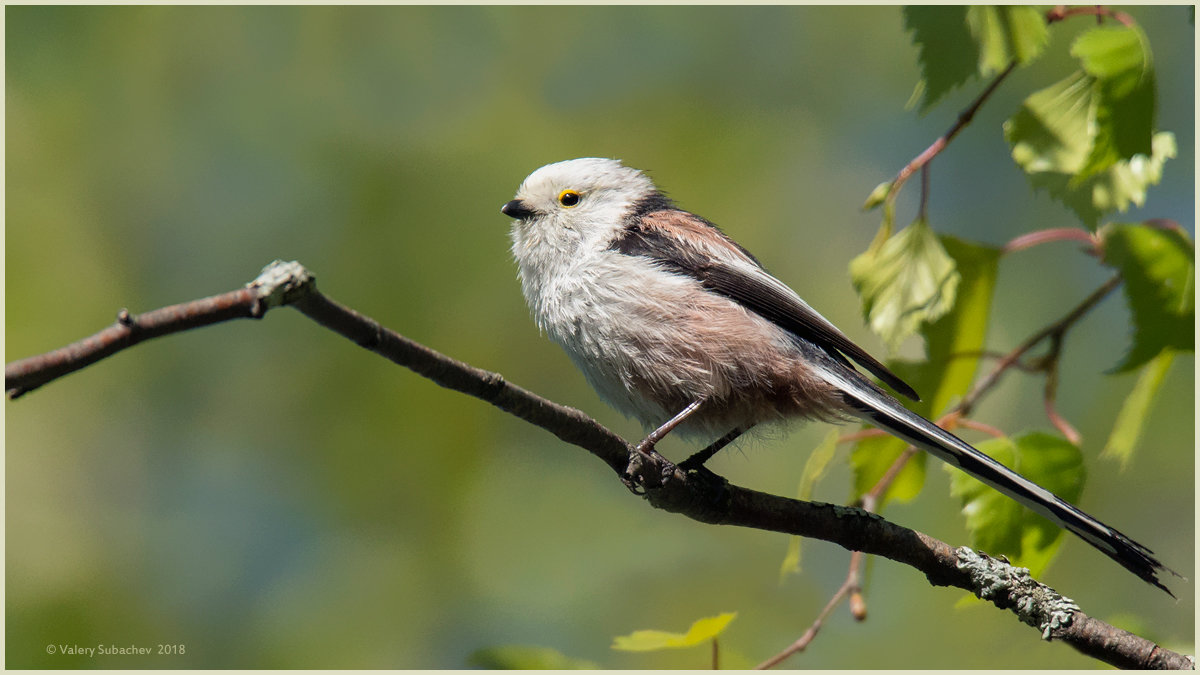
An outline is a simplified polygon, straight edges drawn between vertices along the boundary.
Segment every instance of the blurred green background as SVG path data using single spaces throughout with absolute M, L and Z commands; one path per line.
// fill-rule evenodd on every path
M 602 404 L 556 346 L 539 336 L 520 295 L 501 206 L 535 167 L 575 156 L 611 156 L 648 171 L 678 202 L 720 224 L 852 337 L 877 353 L 882 345 L 864 329 L 846 265 L 875 235 L 879 214 L 858 211 L 866 195 L 944 131 L 981 85 L 964 87 L 923 118 L 904 108 L 919 74 L 898 7 L 437 7 L 276 8 L 6 7 L 6 361 L 52 349 L 106 326 L 122 306 L 138 312 L 239 287 L 275 258 L 300 260 L 318 276 L 322 291 L 418 341 L 584 411 L 632 439 L 641 431 Z M 848 553 L 824 542 L 806 542 L 803 575 L 778 580 L 785 536 L 704 525 L 647 508 L 591 456 L 480 402 L 442 389 L 355 346 L 286 309 L 257 322 L 242 321 L 149 342 L 6 405 L 6 665 L 10 667 L 464 667 L 475 649 L 502 644 L 542 645 L 609 667 L 705 667 L 707 649 L 649 655 L 611 651 L 612 637 L 646 627 L 683 631 L 696 617 L 741 612 L 721 639 L 727 666 L 750 666 L 783 648 L 804 630 L 845 576 Z M 1116 294 L 1068 335 L 1059 410 L 1083 432 L 1090 476 L 1080 505 L 1155 549 L 1168 564 L 1194 580 L 1194 359 L 1176 360 L 1133 464 L 1124 472 L 1096 457 L 1134 376 L 1107 376 L 1130 342 L 1126 306 Z M 1097 664 L 989 607 L 955 608 L 963 592 L 930 588 L 918 572 L 884 560 L 872 562 L 865 624 L 839 610 L 795 667 L 1091 667 Z M 1093 18 L 1054 25 L 1047 56 L 1011 78 L 933 167 L 930 219 L 937 230 L 997 245 L 1029 230 L 1075 224 L 1067 209 L 1031 191 L 1009 156 L 999 127 L 1025 96 L 1074 70 L 1067 48 Z M 1176 133 L 1180 150 L 1144 208 L 1116 219 L 1175 218 L 1194 234 L 1194 46 L 1188 7 L 1133 8 L 1157 55 L 1160 128 Z M 1179 649 L 1193 649 L 1194 584 L 1176 582 L 1177 604 L 1074 539 L 1044 577 L 1091 612 Z M 1006 350 L 1074 305 L 1110 274 L 1070 244 L 1050 244 L 1004 260 L 988 343 Z M 816 424 L 740 445 L 709 464 L 738 484 L 793 495 L 804 460 L 826 429 Z M 1010 432 L 1046 428 L 1039 379 L 1011 374 L 975 416 Z M 915 502 L 890 506 L 889 518 L 956 544 L 967 538 L 940 468 Z M 55 645 L 185 645 L 185 654 L 89 658 L 46 653 Z M 845 502 L 850 478 L 842 461 L 815 491 L 820 500 Z M 916 183 L 900 199 L 900 222 L 913 218 Z M 671 439 L 663 452 L 682 458 L 691 448 Z

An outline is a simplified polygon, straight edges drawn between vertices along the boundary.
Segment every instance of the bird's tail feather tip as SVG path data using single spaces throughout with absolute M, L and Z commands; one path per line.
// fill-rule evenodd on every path
M 1165 572 L 1185 583 L 1189 580 L 1162 563 L 1153 555 L 1153 551 L 1121 534 L 1114 531 L 1115 541 L 1122 545 L 1119 551 L 1109 552 L 1111 557 L 1124 567 L 1152 585 L 1164 591 L 1174 599 L 1179 599 L 1165 584 L 1159 572 Z

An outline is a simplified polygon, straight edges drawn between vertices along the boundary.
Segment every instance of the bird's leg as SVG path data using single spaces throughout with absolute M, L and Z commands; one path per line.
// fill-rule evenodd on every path
M 701 398 L 691 403 L 680 412 L 652 432 L 641 441 L 635 448 L 636 451 L 645 454 L 656 454 L 653 449 L 657 442 L 659 441 L 684 421 L 699 408 L 705 399 Z
M 691 403 L 672 418 L 653 431 L 635 446 L 634 451 L 630 456 L 630 461 L 622 478 L 626 486 L 632 491 L 639 495 L 637 478 L 642 473 L 643 463 L 646 458 L 652 458 L 663 466 L 662 475 L 663 479 L 675 471 L 675 465 L 654 450 L 655 445 L 697 410 L 706 399 L 702 398 Z
M 697 452 L 679 464 L 678 468 L 686 472 L 696 470 L 704 469 L 704 464 L 719 451 L 735 440 L 746 431 L 740 428 L 736 428 L 701 450 Z

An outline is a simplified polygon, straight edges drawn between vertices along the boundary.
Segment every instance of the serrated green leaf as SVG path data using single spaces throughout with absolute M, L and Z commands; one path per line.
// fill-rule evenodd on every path
M 1156 107 L 1156 92 L 1152 58 L 1145 35 L 1137 28 L 1093 28 L 1075 41 L 1071 51 L 1080 61 L 1085 72 L 1096 81 L 1093 87 L 1095 96 L 1093 136 L 1093 148 L 1083 168 L 1076 172 L 1073 183 L 1104 170 L 1121 160 L 1128 160 L 1139 154 L 1151 155 Z
M 1172 349 L 1164 349 L 1144 367 L 1135 385 L 1121 407 L 1107 442 L 1101 453 L 1101 457 L 1118 461 L 1123 471 L 1132 459 L 1133 452 L 1142 433 L 1146 420 L 1176 353 Z
M 813 450 L 805 464 L 798 486 L 797 498 L 806 501 L 811 500 L 814 486 L 824 475 L 836 452 L 838 438 L 841 432 L 836 428 L 831 428 L 826 434 L 821 443 Z M 789 540 L 788 550 L 781 565 L 780 573 L 781 579 L 787 575 L 801 572 L 802 537 L 792 536 Z
M 488 647 L 475 651 L 468 659 L 468 665 L 489 670 L 551 670 L 584 669 L 593 670 L 599 668 L 598 664 L 585 660 L 571 658 L 554 649 L 546 647 L 515 645 Z
M 1126 211 L 1130 204 L 1143 205 L 1149 185 L 1159 183 L 1165 160 L 1176 155 L 1174 136 L 1169 132 L 1158 132 L 1151 140 L 1151 156 L 1139 155 L 1110 164 L 1101 172 L 1091 163 L 1098 108 L 1101 104 L 1097 81 L 1081 70 L 1067 78 L 1030 96 L 1018 112 L 1004 124 L 1005 136 L 1011 146 L 1013 159 L 1028 175 L 1034 189 L 1045 189 L 1051 196 L 1067 205 L 1089 226 L 1095 227 L 1104 213 L 1111 211 Z M 1096 157 L 1093 161 L 1103 163 L 1109 158 Z M 1115 139 L 1103 141 L 1117 148 Z M 1082 176 L 1083 171 L 1091 171 L 1090 175 Z
M 1152 68 L 1152 59 L 1145 36 L 1138 27 L 1097 27 L 1089 30 L 1076 39 L 1071 48 L 1071 55 L 1079 59 L 1085 72 L 1099 79 L 1119 81 L 1123 84 L 1116 93 L 1126 95 L 1136 87 L 1139 79 Z
M 738 614 L 734 612 L 700 619 L 693 623 L 686 633 L 675 633 L 657 630 L 639 630 L 627 635 L 614 638 L 613 649 L 625 651 L 655 651 L 664 649 L 685 648 L 708 642 L 719 635 Z
M 1093 80 L 1080 70 L 1070 76 L 1029 96 L 1015 115 L 1004 123 L 1004 135 L 1011 147 L 1014 161 L 1029 175 L 1049 173 L 1071 176 L 1084 166 L 1092 146 L 1090 131 L 1093 103 Z
M 963 6 L 946 6 L 921 5 L 903 7 L 905 28 L 912 33 L 912 41 L 919 51 L 919 62 L 921 67 L 923 87 L 922 113 L 926 112 L 947 93 L 960 86 L 976 74 L 979 57 L 978 47 L 966 25 L 967 8 Z
M 925 112 L 946 94 L 977 75 L 989 76 L 1004 70 L 1014 60 L 1021 64 L 1029 63 L 1040 55 L 1048 40 L 1047 26 L 1041 12 L 1034 6 L 948 6 L 920 5 L 904 7 L 903 12 L 906 30 L 911 31 L 914 44 L 918 47 L 922 76 L 918 89 L 922 95 L 921 113 Z
M 1124 279 L 1124 293 L 1131 310 L 1134 326 L 1133 345 L 1114 372 L 1125 372 L 1143 365 L 1167 348 L 1194 351 L 1194 300 L 1195 292 L 1194 245 L 1181 231 L 1174 229 L 1160 229 L 1137 225 L 1114 225 L 1104 230 L 1103 245 L 1105 263 L 1119 269 Z
M 1069 187 L 1077 187 L 1085 180 L 1116 165 L 1123 160 L 1133 159 L 1139 153 L 1148 154 L 1153 152 L 1153 128 L 1155 112 L 1155 90 L 1153 73 L 1149 73 L 1141 82 L 1141 86 L 1128 97 L 1116 97 L 1111 92 L 1113 85 L 1107 82 L 1097 82 L 1093 144 L 1091 152 L 1083 167 L 1076 172 L 1069 183 Z
M 966 11 L 966 21 L 970 31 L 978 46 L 978 73 L 986 77 L 1005 70 L 1014 59 L 1018 64 L 1026 64 L 1039 56 L 1049 39 L 1045 20 L 1038 8 L 1031 6 L 1004 6 L 972 5 Z
M 1126 211 L 1131 203 L 1141 207 L 1145 203 L 1147 187 L 1160 182 L 1165 161 L 1176 156 L 1177 150 L 1174 135 L 1170 132 L 1159 132 L 1152 138 L 1152 156 L 1137 155 L 1127 161 L 1117 162 L 1105 171 L 1082 182 L 1076 188 L 1076 192 L 1091 196 L 1091 205 L 1100 212 Z
M 938 319 L 952 308 L 960 275 L 935 234 L 925 221 L 919 219 L 878 246 L 874 246 L 850 262 L 850 274 L 861 299 L 865 318 L 873 331 L 884 339 L 890 349 L 895 350 L 904 339 L 914 334 L 923 323 Z
M 1160 181 L 1163 163 L 1176 154 L 1174 136 L 1167 132 L 1153 133 L 1156 108 L 1155 80 L 1149 46 L 1141 29 L 1121 27 L 1092 29 L 1075 41 L 1071 53 L 1079 58 L 1083 69 L 1027 98 L 1018 112 L 1004 124 L 1006 140 L 1010 143 L 1014 160 L 1028 174 L 1034 189 L 1043 189 L 1076 212 L 1087 225 L 1095 228 L 1105 212 L 1126 210 L 1130 204 L 1143 205 L 1147 187 Z
M 927 360 L 919 363 L 891 361 L 888 366 L 922 395 L 922 401 L 909 406 L 929 419 L 938 417 L 970 389 L 979 361 L 978 354 L 984 347 L 1000 254 L 998 249 L 975 244 L 944 235 L 940 240 L 961 274 L 954 308 L 935 322 L 925 325 L 921 332 L 926 339 Z M 851 465 L 854 471 L 854 499 L 873 487 L 908 444 L 890 436 L 865 440 L 857 443 L 851 455 Z M 908 502 L 919 493 L 925 477 L 925 453 L 913 457 L 880 502 L 892 499 Z
M 954 468 L 946 466 L 951 476 L 951 494 L 961 500 L 973 546 L 992 555 L 1005 555 L 1015 564 L 1029 568 L 1035 577 L 1046 568 L 1061 542 L 1063 530 L 1048 520 L 1030 511 L 992 488 Z M 1082 490 L 1085 474 L 1081 453 L 1077 447 L 1060 437 L 1035 431 L 1014 439 L 992 439 L 975 445 L 978 449 L 1069 502 L 1075 502 Z
M 1176 147 L 1173 133 L 1160 131 L 1153 138 L 1153 155 L 1149 157 L 1139 155 L 1128 161 L 1120 161 L 1103 172 L 1092 176 L 1074 186 L 1069 175 L 1045 173 L 1030 176 L 1031 184 L 1038 189 L 1046 189 L 1049 194 L 1069 207 L 1091 228 L 1097 227 L 1103 214 L 1113 211 L 1125 212 L 1131 204 L 1142 206 L 1145 202 L 1148 187 L 1161 181 L 1163 166 L 1168 158 L 1176 157 Z

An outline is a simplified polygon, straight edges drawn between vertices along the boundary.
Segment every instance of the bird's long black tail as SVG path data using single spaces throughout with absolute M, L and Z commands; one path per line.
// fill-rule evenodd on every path
M 896 400 L 857 374 L 831 373 L 838 381 L 851 412 L 869 422 L 957 467 L 1083 539 L 1147 582 L 1174 596 L 1158 577 L 1161 570 L 1180 577 L 1157 560 L 1149 549 L 1101 522 L 1013 471 L 955 436 L 905 408 Z

